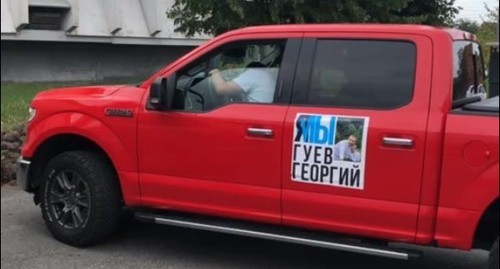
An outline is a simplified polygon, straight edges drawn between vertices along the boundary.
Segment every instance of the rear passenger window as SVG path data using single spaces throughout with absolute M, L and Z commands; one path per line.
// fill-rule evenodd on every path
M 416 48 L 413 43 L 400 41 L 339 40 L 318 40 L 310 78 L 307 100 L 302 100 L 309 104 L 344 107 L 363 108 L 376 108 L 387 109 L 400 107 L 409 103 L 413 96 L 416 59 Z
M 485 78 L 483 62 L 480 46 L 476 43 L 471 41 L 467 41 L 458 41 L 454 42 L 454 78 L 453 97 L 453 101 L 461 100 L 470 97 L 478 96 L 485 98 L 487 97 L 487 93 L 484 80 Z

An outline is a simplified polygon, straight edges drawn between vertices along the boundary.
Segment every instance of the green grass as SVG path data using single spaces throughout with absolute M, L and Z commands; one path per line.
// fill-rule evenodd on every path
M 30 102 L 37 93 L 44 90 L 55 87 L 61 87 L 67 85 L 74 85 L 77 83 L 1 83 L 1 129 L 2 131 L 12 129 L 10 128 L 16 127 L 24 123 L 28 117 L 28 110 Z
M 68 86 L 90 85 L 123 84 L 136 85 L 140 80 L 132 78 L 126 78 L 119 80 L 112 80 L 97 82 L 62 82 L 40 83 L 1 83 L 1 131 L 9 130 L 22 124 L 28 119 L 28 110 L 30 102 L 37 93 L 41 91 L 53 88 Z
M 45 85 L 37 84 L 20 84 L 2 83 L 0 92 L 1 94 L 1 131 L 10 129 L 26 121 L 28 114 L 28 110 L 29 104 L 33 97 L 40 91 L 46 89 Z

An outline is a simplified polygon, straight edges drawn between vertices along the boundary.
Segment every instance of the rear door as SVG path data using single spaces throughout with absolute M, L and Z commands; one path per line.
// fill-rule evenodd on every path
M 416 232 L 430 96 L 432 67 L 432 45 L 430 40 L 423 36 L 368 33 L 358 34 L 312 33 L 306 35 L 301 52 L 291 106 L 286 116 L 283 145 L 283 224 L 400 241 L 414 241 Z

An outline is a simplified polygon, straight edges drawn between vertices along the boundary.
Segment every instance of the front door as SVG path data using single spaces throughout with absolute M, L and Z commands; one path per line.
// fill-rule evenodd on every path
M 431 42 L 425 37 L 408 35 L 366 34 L 330 34 L 307 34 L 304 42 L 297 72 L 308 76 L 297 76 L 293 94 L 293 102 L 287 114 L 284 133 L 283 178 L 283 223 L 290 225 L 397 241 L 414 241 L 420 200 L 424 154 L 431 84 Z
M 139 119 L 139 165 L 142 202 L 146 206 L 278 223 L 281 221 L 281 161 L 283 126 L 289 100 L 291 83 L 286 76 L 294 71 L 301 39 L 293 40 L 274 38 L 230 42 L 222 45 L 207 54 L 201 55 L 170 76 L 168 80 L 175 79 L 176 89 L 174 100 L 174 109 L 170 111 L 143 110 Z M 221 76 L 228 85 L 219 86 Z

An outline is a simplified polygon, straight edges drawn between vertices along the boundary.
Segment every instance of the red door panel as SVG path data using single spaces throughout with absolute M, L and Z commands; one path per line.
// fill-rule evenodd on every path
M 252 218 L 275 222 L 280 220 L 281 209 L 279 201 L 281 184 L 280 177 L 282 128 L 287 106 L 246 104 L 232 104 L 207 113 L 165 112 L 144 111 L 141 115 L 139 138 L 139 165 L 141 173 L 141 191 L 143 204 L 149 206 L 193 211 L 235 217 Z M 249 128 L 273 131 L 272 137 L 258 137 L 248 133 Z
M 160 111 L 144 109 L 139 114 L 138 146 L 141 198 L 142 205 L 148 207 L 168 209 L 275 223 L 281 223 L 281 172 L 283 125 L 291 93 L 292 75 L 297 63 L 301 42 L 302 32 L 293 33 L 226 35 L 203 47 L 176 64 L 180 69 L 170 70 L 161 76 L 168 76 L 169 81 L 176 78 L 176 88 L 178 92 L 192 93 L 196 90 L 206 94 L 205 98 L 213 99 L 216 106 L 207 108 L 195 108 L 189 105 L 177 107 L 168 111 Z M 202 81 L 188 91 L 184 83 L 193 83 L 201 75 L 208 80 L 203 70 L 207 68 L 222 67 L 222 62 L 230 60 L 232 66 L 237 58 L 243 63 L 266 63 L 269 68 L 279 67 L 279 73 L 277 78 L 274 103 L 243 103 L 246 99 L 236 100 L 224 99 L 224 104 L 214 97 L 217 93 L 209 94 L 210 88 Z M 281 45 L 286 42 L 286 46 L 279 51 L 265 44 Z M 148 101 L 147 95 L 143 101 L 144 107 Z M 226 80 L 235 80 L 229 76 Z M 269 53 L 263 58 L 262 53 Z M 282 61 L 276 66 L 278 60 Z M 282 57 L 275 53 L 281 53 Z
M 354 109 L 329 107 L 320 107 L 292 105 L 286 115 L 283 143 L 283 164 L 282 168 L 283 180 L 283 222 L 289 225 L 307 227 L 311 228 L 393 240 L 413 242 L 415 238 L 420 197 L 424 156 L 424 147 L 426 140 L 426 130 L 430 97 L 432 64 L 432 44 L 430 40 L 421 36 L 376 34 L 378 33 L 352 34 L 319 33 L 305 35 L 311 38 L 401 40 L 414 42 L 417 49 L 417 63 L 414 93 L 412 101 L 405 106 L 395 109 L 378 110 L 358 108 Z M 302 182 L 292 180 L 292 167 L 295 125 L 298 114 L 309 114 L 329 116 L 368 118 L 364 169 L 364 186 L 360 188 L 349 188 Z M 393 145 L 402 141 L 414 141 L 412 146 Z M 294 93 L 303 90 L 300 83 L 296 83 Z

